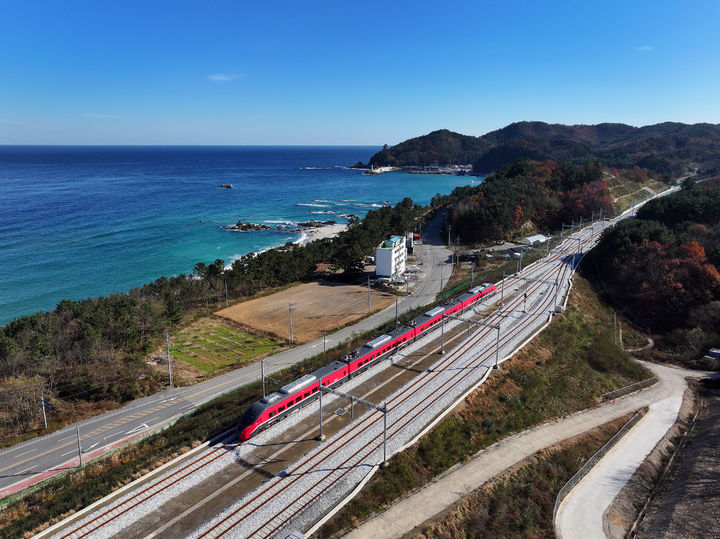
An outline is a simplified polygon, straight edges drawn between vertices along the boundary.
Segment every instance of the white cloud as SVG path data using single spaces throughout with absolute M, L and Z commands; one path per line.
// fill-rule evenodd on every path
M 654 47 L 650 45 L 644 45 L 636 48 L 637 51 L 642 52 L 650 52 L 654 50 Z
M 85 113 L 82 113 L 82 116 L 92 118 L 108 119 L 112 119 L 121 118 L 121 115 L 109 114 Z
M 214 82 L 226 82 L 234 80 L 240 77 L 235 74 L 227 74 L 219 73 L 217 74 L 212 74 L 207 76 L 208 79 Z

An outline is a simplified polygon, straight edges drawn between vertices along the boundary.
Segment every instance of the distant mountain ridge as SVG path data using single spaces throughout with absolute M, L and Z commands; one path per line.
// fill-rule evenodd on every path
M 720 125 L 706 123 L 692 124 L 668 122 L 642 127 L 635 127 L 618 123 L 603 123 L 595 125 L 568 125 L 526 121 L 512 124 L 479 137 L 464 135 L 443 129 L 405 141 L 392 147 L 386 147 L 371 158 L 369 164 L 375 166 L 398 166 L 460 164 L 473 164 L 475 174 L 488 174 L 519 158 L 563 160 L 578 163 L 589 161 L 601 161 L 612 167 L 625 168 L 636 166 L 648 169 L 667 177 L 691 171 L 707 176 L 720 173 Z

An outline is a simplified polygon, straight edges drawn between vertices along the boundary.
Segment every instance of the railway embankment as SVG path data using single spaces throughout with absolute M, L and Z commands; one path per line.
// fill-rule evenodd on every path
M 415 445 L 394 457 L 386 469 L 378 471 L 361 492 L 317 533 L 321 537 L 339 536 L 413 492 L 417 491 L 450 468 L 508 437 L 548 421 L 570 415 L 580 410 L 597 405 L 604 393 L 647 378 L 649 373 L 613 344 L 613 315 L 600 301 L 587 281 L 577 276 L 568 308 L 541 334 L 508 362 L 483 385 Z M 416 514 L 428 517 L 427 513 L 417 510 Z

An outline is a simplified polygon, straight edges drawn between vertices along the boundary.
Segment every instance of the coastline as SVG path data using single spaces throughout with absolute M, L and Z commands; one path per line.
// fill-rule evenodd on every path
M 300 246 L 304 246 L 311 242 L 316 240 L 336 237 L 341 232 L 347 228 L 347 224 L 341 223 L 342 224 L 337 224 L 320 227 L 309 228 L 303 231 L 300 238 L 295 243 Z

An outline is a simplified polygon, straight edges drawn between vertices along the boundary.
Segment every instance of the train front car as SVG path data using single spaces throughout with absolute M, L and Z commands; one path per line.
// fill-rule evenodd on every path
M 236 428 L 237 438 L 242 441 L 247 441 L 252 435 L 256 433 L 261 423 L 260 418 L 268 406 L 260 401 L 259 401 L 250 406 L 250 407 L 241 418 Z

